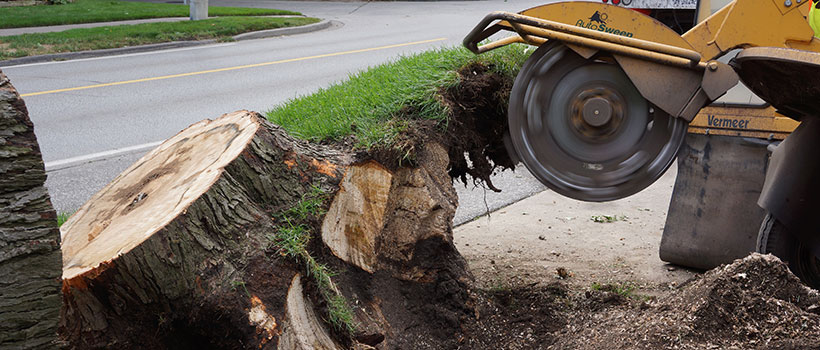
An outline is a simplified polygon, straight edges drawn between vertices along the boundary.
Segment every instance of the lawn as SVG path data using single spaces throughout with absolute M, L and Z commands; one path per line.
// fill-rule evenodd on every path
M 318 22 L 316 18 L 295 17 L 287 18 L 265 17 L 220 17 L 205 20 L 111 26 L 77 29 L 60 32 L 28 34 L 0 37 L 0 60 L 35 55 L 112 48 L 173 41 L 210 39 L 229 40 L 231 36 L 242 33 L 261 30 L 310 24 Z
M 440 49 L 402 58 L 396 61 L 375 67 L 355 75 L 344 81 L 310 95 L 296 98 L 276 107 L 266 113 L 267 118 L 272 122 L 280 125 L 297 137 L 315 142 L 340 140 L 349 136 L 354 136 L 358 147 L 365 148 L 380 145 L 389 145 L 394 136 L 407 126 L 405 117 L 435 120 L 446 122 L 449 115 L 437 93 L 442 89 L 458 83 L 458 69 L 472 62 L 481 63 L 512 80 L 529 54 L 527 45 L 511 45 L 506 47 L 477 56 L 463 48 Z
M 8 7 L 0 8 L 0 28 L 9 28 L 56 25 L 101 22 L 151 18 L 174 17 L 189 17 L 189 6 L 181 4 L 148 3 L 105 0 L 77 0 L 73 3 L 58 5 L 45 5 L 18 7 Z M 209 7 L 209 16 L 254 16 L 277 15 L 300 15 L 300 13 L 273 9 L 261 9 L 230 7 Z

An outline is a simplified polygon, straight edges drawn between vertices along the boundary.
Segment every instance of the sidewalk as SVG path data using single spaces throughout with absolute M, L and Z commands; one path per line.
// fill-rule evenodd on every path
M 34 33 L 56 32 L 79 28 L 89 28 L 105 26 L 120 25 L 129 25 L 146 23 L 167 22 L 172 22 L 188 20 L 188 17 L 171 17 L 169 18 L 158 18 L 148 19 L 130 20 L 106 22 L 102 22 L 62 25 L 50 26 L 32 27 L 12 28 L 0 29 L 0 36 L 7 36 Z
M 129 25 L 148 23 L 171 22 L 175 22 L 189 20 L 189 17 L 166 17 L 164 18 L 158 18 L 101 22 L 61 25 L 33 27 L 12 28 L 0 29 L 0 36 L 7 36 L 34 33 L 59 32 L 72 29 L 83 28 L 90 28 L 106 26 Z M 275 17 L 280 18 L 299 17 L 303 17 L 305 16 L 291 15 L 272 15 L 270 16 L 252 16 L 255 17 Z M 216 17 L 208 17 L 210 18 L 217 18 Z
M 658 253 L 677 170 L 674 165 L 657 182 L 635 195 L 611 202 L 597 203 L 577 201 L 547 190 L 464 224 L 454 229 L 454 242 L 476 276 L 480 285 L 490 288 L 502 281 L 516 281 L 523 285 L 543 281 L 555 281 L 557 269 L 563 268 L 573 275 L 566 280 L 569 284 L 585 288 L 594 283 L 635 283 L 641 287 L 644 294 L 678 285 L 693 276 L 693 271 L 680 267 L 673 267 L 660 260 Z M 614 223 L 597 223 L 591 218 L 602 215 L 617 217 Z
M 0 67 L 5 67 L 17 65 L 45 62 L 57 60 L 67 60 L 154 51 L 211 44 L 216 43 L 216 39 L 207 39 L 209 40 L 179 41 L 106 49 L 48 54 L 22 57 L 5 60 L 0 60 Z M 316 23 L 299 26 L 278 28 L 244 33 L 233 36 L 233 40 L 240 41 L 309 33 L 330 28 L 344 26 L 340 21 L 323 20 Z M 172 18 L 150 19 L 110 22 L 103 22 L 82 24 L 42 27 L 33 27 L 6 29 L 0 30 L 0 36 L 65 30 L 77 28 L 88 28 L 114 24 L 130 24 L 181 21 L 189 18 Z M 12 30 L 19 31 L 13 34 L 4 34 Z M 300 17 L 298 16 L 270 16 L 274 17 Z M 50 28 L 63 28 L 61 29 L 47 30 Z

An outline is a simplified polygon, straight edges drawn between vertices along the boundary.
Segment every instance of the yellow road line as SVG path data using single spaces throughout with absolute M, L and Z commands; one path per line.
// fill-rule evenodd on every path
M 351 54 L 367 52 L 387 49 L 408 46 L 428 43 L 446 40 L 446 38 L 438 38 L 434 39 L 369 48 L 354 50 L 325 54 L 296 58 L 253 64 L 230 67 L 208 70 L 177 74 L 146 78 L 115 82 L 60 89 L 30 93 L 22 94 L 21 97 L 25 97 L 89 89 L 112 86 L 152 81 L 183 77 L 236 70 L 293 62 Z

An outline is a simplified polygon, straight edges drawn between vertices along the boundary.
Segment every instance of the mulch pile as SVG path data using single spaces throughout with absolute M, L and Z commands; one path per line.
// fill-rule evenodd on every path
M 575 312 L 563 329 L 555 334 L 556 341 L 547 349 L 820 349 L 820 294 L 801 283 L 778 258 L 771 255 L 752 254 L 731 264 L 716 268 L 682 286 L 677 292 L 655 300 L 624 304 L 616 303 L 611 307 L 589 313 Z

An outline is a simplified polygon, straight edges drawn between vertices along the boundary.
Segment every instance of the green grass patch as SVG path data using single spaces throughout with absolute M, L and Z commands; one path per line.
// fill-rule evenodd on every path
M 315 260 L 310 254 L 307 248 L 311 235 L 310 228 L 306 223 L 310 217 L 321 217 L 324 213 L 323 204 L 327 197 L 319 187 L 313 187 L 311 191 L 307 193 L 293 206 L 283 211 L 275 217 L 280 224 L 279 230 L 270 236 L 271 243 L 277 249 L 279 254 L 286 257 L 293 258 L 304 265 L 308 277 L 312 278 L 319 290 L 321 296 L 327 306 L 327 321 L 337 331 L 352 336 L 356 329 L 353 317 L 353 312 L 346 300 L 338 291 L 332 282 L 332 278 L 336 273 L 331 269 Z
M 506 47 L 477 56 L 463 48 L 440 49 L 401 58 L 393 62 L 381 65 L 351 76 L 348 80 L 334 84 L 313 94 L 296 98 L 276 107 L 265 115 L 272 122 L 282 126 L 290 133 L 300 138 L 316 142 L 323 141 L 337 141 L 349 136 L 355 137 L 357 147 L 390 146 L 396 135 L 411 124 L 407 122 L 408 117 L 447 122 L 448 113 L 439 96 L 440 89 L 451 87 L 458 83 L 458 69 L 472 62 L 478 62 L 488 66 L 495 72 L 514 78 L 529 53 L 526 45 L 511 45 Z
M 170 17 L 189 17 L 189 6 L 182 4 L 171 4 L 135 2 L 104 0 L 76 0 L 75 2 L 61 5 L 44 5 L 0 8 L 0 28 L 9 28 L 73 24 Z M 261 9 L 230 7 L 209 7 L 209 16 L 254 16 L 277 15 L 301 15 L 297 12 L 272 9 Z
M 628 217 L 624 215 L 593 215 L 595 216 L 591 216 L 590 220 L 597 223 L 612 223 L 614 222 L 628 219 Z
M 231 36 L 247 32 L 304 25 L 319 22 L 317 18 L 227 17 L 204 20 L 161 23 L 150 23 L 134 25 L 109 26 L 93 28 L 74 29 L 61 32 L 26 34 L 0 37 L 0 60 L 34 55 L 102 49 L 175 41 L 213 39 L 228 40 Z
M 508 293 L 512 291 L 512 286 L 510 282 L 506 279 L 500 276 L 496 276 L 492 283 L 489 287 L 488 291 L 491 293 Z
M 594 290 L 611 292 L 620 295 L 624 297 L 632 297 L 633 293 L 637 287 L 632 283 L 626 282 L 613 284 L 611 283 L 602 284 L 597 282 L 593 282 L 590 288 Z
M 252 297 L 246 286 L 246 283 L 243 281 L 235 281 L 231 282 L 232 291 L 238 291 L 240 288 L 249 299 Z
M 58 213 L 57 215 L 57 219 L 58 227 L 61 227 L 70 217 L 73 213 Z
M 602 284 L 597 282 L 593 282 L 589 288 L 593 290 L 604 291 L 616 294 L 621 296 L 627 298 L 635 299 L 644 301 L 652 299 L 651 297 L 646 295 L 637 294 L 638 286 L 634 283 L 630 282 L 608 283 Z

